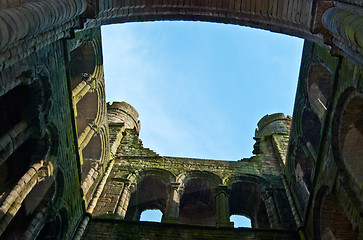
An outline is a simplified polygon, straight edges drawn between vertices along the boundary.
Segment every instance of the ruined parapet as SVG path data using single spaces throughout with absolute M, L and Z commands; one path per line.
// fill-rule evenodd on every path
M 139 114 L 132 106 L 125 102 L 114 102 L 111 104 L 107 102 L 107 110 L 109 129 L 109 134 L 110 150 L 112 155 L 116 154 L 118 148 L 120 144 L 123 137 L 123 133 L 125 132 L 125 129 L 134 129 L 138 135 L 140 128 L 140 121 L 138 120 Z
M 138 119 L 139 115 L 137 111 L 129 104 L 125 102 L 113 102 L 112 104 L 108 103 L 107 104 L 107 111 L 109 124 L 114 124 L 123 123 L 126 129 L 133 129 L 135 128 L 139 133 L 141 125 L 139 120 Z
M 258 127 L 255 132 L 255 137 L 260 137 L 267 136 L 275 134 L 289 134 L 291 126 L 291 122 L 292 118 L 290 116 L 284 117 L 286 116 L 282 113 L 274 113 L 276 114 L 266 115 L 259 121 L 257 125 Z
M 286 157 L 288 146 L 292 119 L 290 115 L 286 117 L 283 113 L 274 113 L 276 114 L 266 115 L 259 121 L 257 125 L 258 127 L 255 132 L 255 136 L 254 138 L 256 141 L 253 152 L 255 154 L 266 153 L 266 150 L 261 149 L 264 148 L 262 142 L 266 142 L 266 137 L 271 137 L 272 142 L 271 142 L 274 148 L 275 155 L 284 163 L 286 162 Z

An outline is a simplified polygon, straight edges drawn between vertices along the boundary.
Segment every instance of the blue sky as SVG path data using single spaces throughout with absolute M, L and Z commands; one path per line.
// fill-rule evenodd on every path
M 293 108 L 303 45 L 302 39 L 255 29 L 232 25 L 195 22 L 164 22 L 132 23 L 107 26 L 102 26 L 102 35 L 106 92 L 107 101 L 125 101 L 134 106 L 140 115 L 141 125 L 140 137 L 145 146 L 152 149 L 161 155 L 226 160 L 236 160 L 251 157 L 254 142 L 253 138 L 257 123 L 264 115 L 279 112 L 291 115 Z M 141 220 L 160 221 L 162 212 L 149 211 L 141 215 Z M 250 227 L 250 220 L 241 218 L 236 220 L 233 215 L 231 221 L 235 222 L 235 227 Z
M 292 114 L 303 44 L 303 39 L 235 25 L 197 22 L 163 21 L 161 22 L 131 23 L 103 26 L 102 31 L 106 92 L 107 101 L 125 101 L 134 106 L 140 115 L 141 125 L 140 136 L 145 146 L 152 149 L 161 155 L 226 160 L 237 160 L 252 156 L 253 138 L 257 122 L 265 115 L 277 112 Z

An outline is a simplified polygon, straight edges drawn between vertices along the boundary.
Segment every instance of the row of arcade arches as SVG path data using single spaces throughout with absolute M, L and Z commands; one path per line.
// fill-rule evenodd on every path
M 218 176 L 209 172 L 193 171 L 187 174 L 176 177 L 171 173 L 165 170 L 155 169 L 150 169 L 138 173 L 137 176 L 132 175 L 128 178 L 133 179 L 133 188 L 130 189 L 130 198 L 125 216 L 125 219 L 138 221 L 144 211 L 151 210 L 159 210 L 162 214 L 162 222 L 177 222 L 182 224 L 212 226 L 220 225 L 231 226 L 230 220 L 230 216 L 235 215 L 247 217 L 251 222 L 252 228 L 270 229 L 270 224 L 265 203 L 265 181 L 254 176 L 248 177 L 237 177 L 224 181 Z
M 72 41 L 69 43 L 70 55 L 69 67 L 70 71 L 73 105 L 76 118 L 76 125 L 78 137 L 78 145 L 81 162 L 81 179 L 83 193 L 89 201 L 95 183 L 102 171 L 108 155 L 107 153 L 108 133 L 106 123 L 106 116 L 105 97 L 103 77 L 102 52 L 100 35 L 91 36 L 92 37 L 85 37 L 77 41 Z
M 54 219 L 49 215 L 60 210 L 53 208 L 54 204 L 59 203 L 63 196 L 64 179 L 62 171 L 57 162 L 59 138 L 59 132 L 57 127 L 49 121 L 48 117 L 51 106 L 50 97 L 51 93 L 49 72 L 45 66 L 39 65 L 30 68 L 24 72 L 15 81 L 18 83 L 0 94 L 0 121 L 2 125 L 0 132 L 0 226 L 0 239 L 26 239 L 38 236 L 50 237 L 49 232 L 44 230 L 52 224 L 52 237 L 59 237 L 67 227 L 67 212 L 65 208 L 57 213 Z M 53 221 L 57 221 L 57 226 L 53 226 Z
M 302 91 L 304 102 L 299 105 L 295 105 L 296 109 L 295 124 L 295 132 L 296 140 L 290 143 L 290 160 L 287 167 L 292 174 L 290 181 L 295 191 L 297 204 L 300 215 L 304 218 L 309 211 L 307 207 L 312 197 L 314 205 L 314 234 L 316 239 L 358 239 L 357 227 L 351 209 L 342 208 L 349 203 L 343 202 L 341 194 L 334 188 L 330 186 L 325 186 L 320 189 L 313 189 L 315 173 L 318 162 L 318 156 L 322 156 L 320 152 L 327 148 L 332 149 L 332 156 L 329 151 L 322 161 L 325 166 L 328 161 L 332 161 L 345 177 L 345 184 L 359 195 L 363 181 L 363 153 L 360 144 L 363 139 L 363 95 L 355 90 L 355 87 L 348 87 L 340 92 L 340 98 L 335 104 L 332 98 L 334 75 L 338 73 L 332 73 L 329 67 L 319 62 L 312 62 L 308 67 L 307 79 L 303 81 L 304 86 Z M 327 141 L 330 145 L 326 146 L 321 145 L 323 129 L 325 124 L 331 124 L 330 132 Z M 331 116 L 327 116 L 328 109 L 335 109 Z M 331 123 L 326 120 L 332 119 Z M 322 181 L 331 181 L 327 179 Z

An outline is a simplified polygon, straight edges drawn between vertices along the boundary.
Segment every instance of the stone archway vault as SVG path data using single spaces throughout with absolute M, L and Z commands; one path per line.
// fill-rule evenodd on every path
M 184 1 L 156 0 L 119 1 L 109 0 L 37 0 L 31 2 L 1 3 L 0 18 L 1 24 L 8 27 L 0 28 L 0 41 L 1 53 L 4 57 L 0 59 L 0 70 L 6 69 L 35 51 L 57 40 L 71 35 L 73 28 L 82 28 L 83 24 L 87 28 L 106 24 L 141 21 L 172 20 L 192 20 L 228 23 L 259 28 L 300 37 L 320 43 L 330 45 L 335 52 L 343 55 L 363 69 L 363 60 L 362 52 L 363 44 L 363 37 L 360 27 L 363 23 L 363 13 L 362 9 L 363 3 L 352 3 L 336 1 L 298 0 L 271 0 L 267 1 L 259 0 L 188 0 Z

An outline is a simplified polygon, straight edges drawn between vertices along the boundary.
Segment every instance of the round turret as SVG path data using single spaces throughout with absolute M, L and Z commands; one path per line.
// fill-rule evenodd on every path
M 292 120 L 291 116 L 287 116 L 287 117 L 282 113 L 274 113 L 276 114 L 266 115 L 257 123 L 258 128 L 256 129 L 255 136 L 258 137 L 266 136 L 274 134 L 289 134 L 290 129 L 291 125 L 291 120 Z
M 107 109 L 108 119 L 109 123 L 123 123 L 125 127 L 126 128 L 133 129 L 135 128 L 139 133 L 141 127 L 140 122 L 138 119 L 139 115 L 137 111 L 129 104 L 125 102 L 113 102 L 112 104 L 108 103 L 107 104 Z

